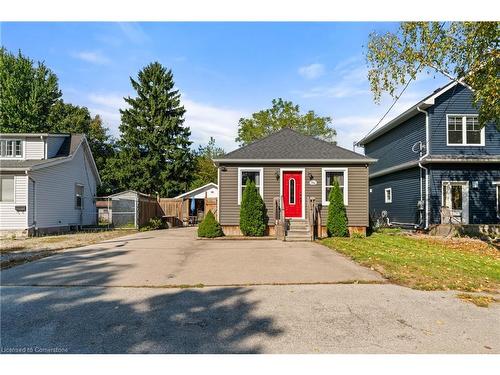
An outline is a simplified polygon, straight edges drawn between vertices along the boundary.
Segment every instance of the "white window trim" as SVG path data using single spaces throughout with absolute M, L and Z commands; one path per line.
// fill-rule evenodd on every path
M 306 174 L 305 172 L 305 168 L 295 168 L 291 167 L 293 168 L 280 168 L 280 199 L 283 194 L 283 173 L 286 172 L 291 172 L 298 171 L 302 172 L 302 192 L 301 190 L 302 198 L 302 216 L 299 218 L 295 218 L 298 219 L 305 219 L 305 207 L 307 203 L 306 201 L 305 190 L 305 178 Z
M 295 195 L 296 191 L 296 182 L 295 178 L 291 178 L 289 181 L 289 193 L 288 191 L 289 200 L 288 204 L 291 205 L 295 205 L 296 203 Z M 290 183 L 293 179 L 294 191 L 294 202 L 292 203 L 290 199 L 291 199 L 292 195 L 290 193 L 290 189 L 291 185 Z
M 496 207 L 498 207 L 500 198 L 498 187 L 500 185 L 500 181 L 495 181 L 491 184 L 493 184 L 495 188 L 496 200 Z M 500 218 L 500 211 L 497 211 L 497 217 Z
M 1 201 L 0 199 L 0 204 L 9 205 L 16 204 L 17 200 L 16 192 L 17 188 L 16 190 L 17 178 L 19 177 L 14 175 L 13 178 L 13 201 Z M 5 175 L 0 177 L 10 177 L 9 175 Z
M 446 138 L 447 146 L 455 147 L 456 146 L 461 147 L 465 146 L 466 147 L 478 147 L 485 146 L 485 126 L 481 128 L 480 133 L 481 142 L 478 144 L 474 144 L 466 143 L 466 117 L 478 117 L 478 114 L 446 114 Z M 462 143 L 449 143 L 449 117 L 462 117 Z
M 0 140 L 3 141 L 21 141 L 21 156 L 14 156 L 10 157 L 8 156 L 2 157 L 0 153 L 0 160 L 26 160 L 25 156 L 26 154 L 26 141 L 25 139 L 17 138 L 4 138 Z M 14 151 L 15 153 L 15 148 Z
M 348 207 L 348 168 L 322 168 L 322 204 L 326 206 L 330 205 L 328 200 L 327 202 L 328 196 L 327 198 L 325 192 L 326 184 L 326 172 L 343 172 L 344 176 L 344 196 L 343 194 L 344 201 L 344 205 Z
M 79 183 L 75 183 L 75 191 L 74 195 L 75 203 L 74 205 L 76 210 L 84 210 L 85 202 L 84 204 L 85 194 L 85 188 L 84 184 Z M 77 186 L 81 186 L 83 189 L 83 193 L 81 199 L 81 207 L 77 207 L 76 203 L 76 199 L 77 195 L 76 194 L 76 190 Z
M 259 191 L 262 198 L 264 199 L 264 177 L 263 168 L 261 167 L 239 167 L 238 170 L 238 191 L 237 202 L 239 207 L 241 205 L 242 193 L 242 185 L 241 178 L 242 172 L 247 171 L 259 172 L 260 174 L 260 182 Z
M 392 188 L 385 188 L 384 191 L 384 202 L 387 203 L 392 203 L 392 199 L 393 197 L 392 192 Z M 387 192 L 390 192 L 390 199 L 387 199 Z

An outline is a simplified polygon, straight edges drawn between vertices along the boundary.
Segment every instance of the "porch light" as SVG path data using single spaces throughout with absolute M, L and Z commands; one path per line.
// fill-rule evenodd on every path
M 313 180 L 314 177 L 313 177 L 312 173 L 309 173 L 308 176 L 310 180 Z
M 279 180 L 280 176 L 280 174 L 278 170 L 276 170 L 274 175 L 275 175 L 276 180 Z
M 220 167 L 220 170 L 224 172 L 228 170 L 227 169 L 225 166 L 221 166 L 223 167 Z
M 480 186 L 478 186 L 478 181 L 472 181 L 472 188 L 476 189 Z

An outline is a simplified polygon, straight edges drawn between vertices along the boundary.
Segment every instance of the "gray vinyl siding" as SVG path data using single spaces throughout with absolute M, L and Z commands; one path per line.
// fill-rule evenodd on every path
M 74 224 L 90 225 L 96 223 L 96 212 L 94 198 L 96 194 L 96 178 L 93 172 L 87 157 L 85 155 L 84 147 L 80 147 L 76 153 L 72 160 L 57 164 L 53 166 L 33 171 L 29 174 L 35 182 L 35 214 L 36 226 L 39 228 L 63 226 Z M 75 187 L 76 183 L 84 185 L 84 201 L 83 210 L 75 209 Z
M 45 158 L 45 143 L 43 139 L 39 137 L 26 137 L 24 144 L 24 158 L 28 160 L 40 160 Z
M 431 155 L 500 155 L 500 133 L 496 128 L 495 124 L 487 124 L 485 130 L 485 146 L 447 146 L 447 114 L 477 114 L 478 110 L 472 105 L 472 92 L 468 89 L 461 85 L 457 85 L 437 98 L 435 104 L 428 109 L 430 126 L 430 131 Z
M 440 208 L 442 204 L 442 181 L 469 181 L 469 224 L 491 224 L 500 223 L 496 211 L 496 188 L 493 182 L 500 181 L 500 164 L 482 165 L 478 164 L 474 165 L 462 165 L 445 164 L 441 165 L 432 165 L 430 172 L 430 189 L 431 193 L 430 198 L 430 224 L 440 224 Z M 478 189 L 472 188 L 472 181 L 478 181 Z
M 267 210 L 267 219 L 273 216 L 273 199 L 280 196 L 280 180 L 275 177 L 276 172 L 280 173 L 280 168 L 305 168 L 305 174 L 304 178 L 305 190 L 304 205 L 307 197 L 315 197 L 317 203 L 321 204 L 322 196 L 322 168 L 335 167 L 343 167 L 348 168 L 348 198 L 347 215 L 350 226 L 368 226 L 368 168 L 364 165 L 331 166 L 327 165 L 225 165 L 226 171 L 220 170 L 219 189 L 219 217 L 221 225 L 239 225 L 238 184 L 238 167 L 256 167 L 263 168 L 263 188 L 264 202 Z M 322 221 L 326 224 L 327 212 L 327 205 L 321 209 Z M 317 181 L 317 185 L 309 185 L 309 173 Z
M 390 131 L 370 142 L 365 145 L 365 155 L 371 158 L 378 159 L 377 162 L 370 166 L 370 173 L 374 173 L 400 164 L 418 160 L 420 156 L 419 153 L 414 153 L 412 150 L 413 145 L 420 141 L 425 145 L 425 114 L 421 113 L 409 119 Z
M 27 205 L 27 183 L 28 177 L 25 175 L 18 175 L 14 175 L 14 202 L 0 202 L 0 230 L 21 229 L 25 229 L 27 226 L 27 211 L 16 211 L 15 206 L 23 206 Z M 2 173 L 2 176 L 9 175 L 13 174 Z
M 417 204 L 420 199 L 420 168 L 413 168 L 370 179 L 370 191 L 369 195 L 370 203 L 370 214 L 373 220 L 380 218 L 381 212 L 385 210 L 388 214 L 388 218 L 392 222 L 414 224 L 420 224 L 421 218 L 420 213 L 417 209 Z M 392 203 L 385 203 L 385 188 L 392 188 Z

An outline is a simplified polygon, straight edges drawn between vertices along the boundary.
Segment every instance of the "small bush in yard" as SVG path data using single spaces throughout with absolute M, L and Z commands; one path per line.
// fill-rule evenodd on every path
M 329 203 L 328 210 L 327 227 L 328 237 L 344 237 L 348 236 L 348 224 L 345 205 L 344 206 L 343 196 L 337 181 L 335 181 L 329 195 Z
M 142 231 L 156 230 L 165 228 L 165 224 L 163 222 L 161 218 L 151 218 L 146 225 L 143 226 L 139 229 Z
M 265 217 L 265 207 L 264 202 L 258 191 L 254 182 L 247 180 L 245 189 L 243 192 L 240 209 L 240 231 L 246 236 L 263 236 L 266 228 Z
M 208 211 L 205 217 L 198 227 L 198 236 L 201 237 L 211 238 L 220 237 L 224 235 L 224 234 L 220 225 L 217 221 L 212 211 Z

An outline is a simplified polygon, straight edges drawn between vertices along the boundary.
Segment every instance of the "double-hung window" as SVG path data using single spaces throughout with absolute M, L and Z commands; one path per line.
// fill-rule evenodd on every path
M 20 140 L 11 140 L 4 139 L 0 140 L 0 157 L 5 158 L 22 158 L 22 141 Z
M 14 181 L 14 176 L 0 176 L 0 202 L 14 202 L 14 188 L 15 186 Z
M 484 146 L 484 129 L 480 127 L 477 115 L 447 115 L 447 145 L 452 146 Z
M 500 218 L 500 181 L 497 181 L 493 183 L 495 187 L 496 193 L 496 207 L 497 217 Z
M 238 205 L 240 205 L 243 194 L 243 190 L 244 191 L 248 180 L 254 183 L 262 198 L 263 196 L 263 168 L 238 168 Z
M 76 184 L 75 187 L 75 208 L 78 209 L 83 209 L 84 199 L 84 186 L 80 184 Z
M 386 188 L 385 187 L 384 192 L 385 203 L 392 203 L 392 188 Z
M 348 204 L 348 168 L 322 168 L 322 201 L 323 205 L 329 205 L 329 196 L 332 188 L 333 188 L 335 181 L 337 181 L 344 200 L 344 205 Z

